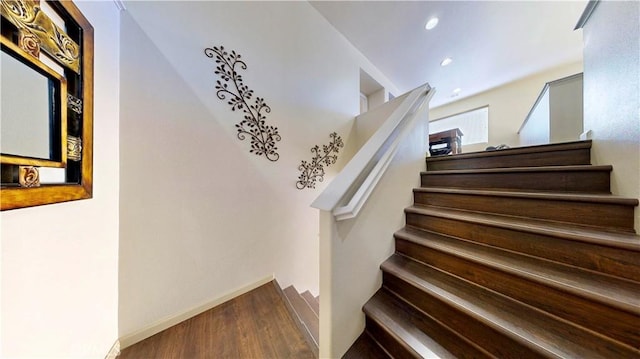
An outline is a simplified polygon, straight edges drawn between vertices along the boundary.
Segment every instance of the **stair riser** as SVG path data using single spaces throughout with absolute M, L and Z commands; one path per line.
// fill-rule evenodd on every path
M 473 195 L 452 193 L 422 192 L 414 192 L 414 200 L 416 204 L 466 210 L 523 217 L 556 221 L 620 231 L 634 232 L 634 207 L 617 204 L 567 201 L 531 198 L 519 198 L 496 196 Z
M 370 359 L 394 359 L 387 354 L 384 350 L 372 337 L 365 327 L 365 330 L 349 349 L 342 357 L 342 359 L 361 359 L 365 358 Z
M 480 346 L 490 353 L 501 358 L 544 358 L 540 354 L 513 341 L 501 333 L 496 331 L 471 317 L 465 313 L 461 312 L 454 307 L 416 288 L 391 274 L 383 272 L 383 283 L 384 287 L 400 296 L 421 310 L 428 313 L 437 320 L 443 323 L 454 331 Z
M 507 273 L 434 249 L 423 246 L 400 238 L 396 238 L 396 251 L 400 253 L 468 280 L 555 315 L 568 320 L 634 347 L 640 346 L 640 334 L 636 324 L 639 319 L 636 315 L 601 304 L 554 288 Z
M 431 156 L 427 158 L 427 167 L 428 171 L 464 169 L 503 168 L 514 167 L 532 167 L 549 166 L 572 165 L 590 165 L 590 149 L 586 148 L 552 152 L 536 153 L 529 153 L 495 156 L 471 158 L 456 158 L 456 156 L 448 156 L 452 159 L 433 161 Z
M 301 295 L 306 302 L 313 311 L 316 316 L 319 316 L 319 301 L 308 291 L 303 292 Z
M 440 174 L 427 172 L 421 175 L 421 187 L 449 187 L 462 188 L 505 189 L 526 190 L 584 192 L 599 193 L 610 193 L 610 171 L 558 172 L 546 172 L 491 173 L 449 174 Z
M 396 359 L 405 359 L 419 358 L 419 355 L 414 355 L 414 353 L 403 346 L 386 330 L 381 327 L 377 322 L 366 316 L 366 329 L 374 340 L 376 340 L 387 352 L 392 354 Z
M 634 294 L 640 281 L 640 251 L 633 239 L 635 201 L 604 196 L 610 193 L 610 166 L 590 166 L 591 141 L 575 142 L 426 158 L 427 172 L 421 174 L 421 188 L 414 190 L 415 207 L 405 209 L 407 227 L 395 234 L 396 253 L 382 264 L 383 287 L 364 307 L 367 330 L 395 357 L 416 357 L 427 348 L 437 347 L 436 353 L 448 351 L 458 358 L 640 358 L 640 317 Z
M 464 222 L 453 219 L 444 218 L 413 213 L 406 213 L 406 224 L 410 226 L 464 239 L 538 257 L 633 280 L 640 281 L 640 257 L 637 252 L 618 249 L 581 242 L 566 240 L 540 234 L 525 232 L 476 223 Z
M 318 317 L 300 294 L 292 285 L 283 290 L 291 309 L 294 313 L 294 319 L 298 319 L 300 324 L 305 328 L 305 334 L 312 349 L 316 349 L 318 347 L 319 339 L 319 319 Z
M 443 323 L 493 353 L 493 349 L 489 349 L 485 341 L 490 340 L 485 333 L 472 328 L 472 323 L 489 328 L 504 338 L 495 337 L 489 346 L 514 346 L 523 350 L 536 352 L 540 356 L 582 358 L 640 358 L 640 351 L 609 339 L 515 300 L 478 286 L 468 281 L 404 257 L 396 255 L 382 265 L 384 286 L 387 286 L 387 281 L 396 278 L 393 291 Z M 499 357 L 514 358 L 529 358 L 529 355 L 522 355 L 507 348 L 508 355 L 500 353 Z M 448 313 L 440 313 L 442 305 L 455 310 Z M 461 315 L 467 318 L 458 322 Z M 477 302 L 479 306 L 473 305 L 469 302 Z M 471 332 L 466 331 L 471 327 Z

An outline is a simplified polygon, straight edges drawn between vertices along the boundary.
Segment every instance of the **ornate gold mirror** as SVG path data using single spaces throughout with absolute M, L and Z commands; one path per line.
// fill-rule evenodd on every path
M 1 209 L 5 210 L 89 198 L 92 194 L 93 82 L 93 28 L 75 5 L 70 1 L 6 0 L 1 0 L 1 39 L 2 51 L 0 55 L 1 86 L 0 117 Z

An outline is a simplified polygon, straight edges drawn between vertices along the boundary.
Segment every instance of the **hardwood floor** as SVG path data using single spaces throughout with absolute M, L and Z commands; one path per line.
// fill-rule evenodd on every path
M 313 353 L 288 312 L 275 281 L 269 283 L 155 335 L 122 351 L 119 359 L 147 359 L 174 358 L 178 359 L 223 358 L 314 358 Z

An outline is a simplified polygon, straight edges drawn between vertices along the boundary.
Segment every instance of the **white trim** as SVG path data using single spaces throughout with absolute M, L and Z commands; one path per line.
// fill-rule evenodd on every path
M 587 4 L 585 8 L 574 29 L 574 31 L 580 29 L 582 29 L 588 21 L 592 14 L 595 9 L 599 3 L 599 0 L 590 0 Z
M 272 274 L 246 285 L 214 299 L 208 301 L 190 309 L 184 312 L 172 315 L 159 320 L 152 324 L 133 333 L 121 337 L 119 341 L 122 348 L 126 348 L 162 331 L 215 307 L 221 304 L 270 282 L 274 280 L 274 275 Z
M 119 11 L 126 11 L 126 8 L 122 0 L 113 0 L 113 1 L 115 5 Z
M 311 206 L 315 208 L 327 211 L 332 211 L 337 220 L 347 219 L 355 217 L 366 201 L 388 166 L 400 143 L 413 127 L 418 114 L 430 100 L 433 95 L 434 91 L 427 83 L 413 90 L 354 156 L 338 175 L 313 202 Z
M 118 340 L 117 339 L 105 357 L 105 359 L 116 359 L 120 354 L 120 341 Z
M 591 140 L 592 138 L 592 132 L 591 130 L 587 130 L 580 134 L 579 139 L 579 140 L 583 141 L 587 140 Z
M 362 207 L 379 181 L 382 177 L 398 149 L 400 142 L 413 130 L 417 116 L 414 116 L 411 122 L 402 128 L 400 133 L 392 142 L 387 151 L 383 154 L 374 167 L 366 179 L 362 183 L 347 205 L 335 208 L 332 212 L 338 222 L 339 221 L 356 217 Z M 429 102 L 425 101 L 423 104 Z

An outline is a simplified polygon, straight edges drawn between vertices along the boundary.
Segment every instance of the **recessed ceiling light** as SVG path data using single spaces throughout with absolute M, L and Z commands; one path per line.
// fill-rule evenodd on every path
M 445 60 L 444 58 L 440 64 L 442 66 L 446 66 L 452 63 L 453 61 L 454 60 L 450 57 L 446 57 Z
M 460 93 L 462 91 L 461 88 L 457 88 L 453 90 L 452 93 L 451 97 L 457 97 Z
M 432 18 L 428 20 L 425 26 L 426 31 L 427 30 L 430 30 L 436 27 L 439 21 L 440 20 L 436 17 L 432 17 Z

